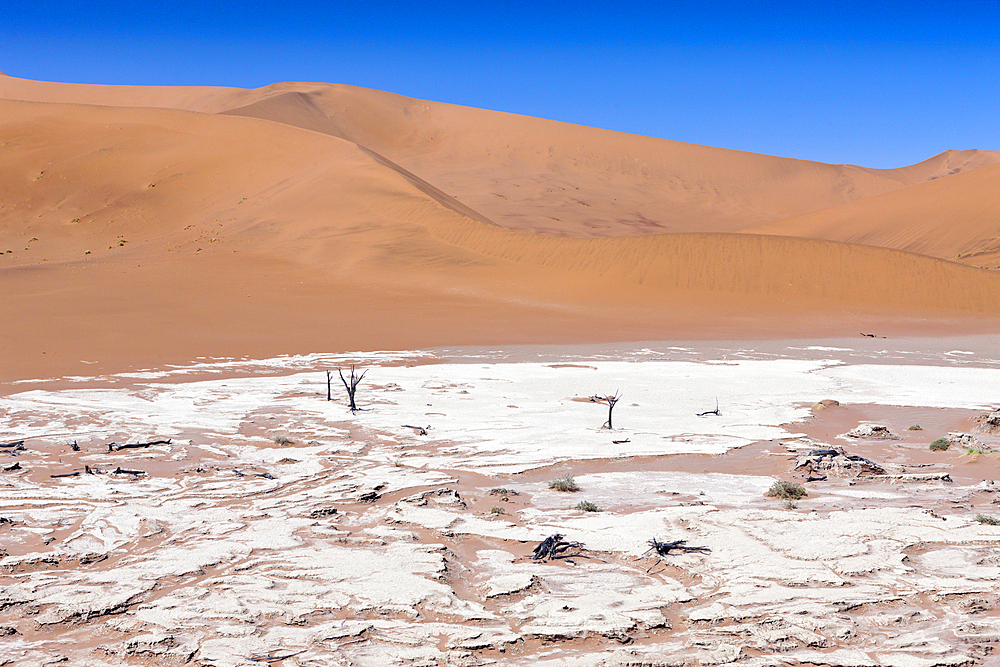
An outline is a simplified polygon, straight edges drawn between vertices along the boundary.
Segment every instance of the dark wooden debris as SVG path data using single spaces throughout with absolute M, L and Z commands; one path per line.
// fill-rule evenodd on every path
M 614 444 L 625 444 L 630 442 L 630 439 L 626 439 L 622 440 L 612 440 L 613 445 Z
M 118 466 L 111 474 L 124 474 L 137 476 L 146 474 L 145 472 L 140 470 L 124 469 Z
M 22 468 L 19 461 L 7 466 L 2 467 L 2 472 L 11 472 L 19 470 L 22 470 Z
M 73 451 L 80 451 L 80 448 L 77 442 L 75 440 L 71 443 L 69 443 L 72 450 Z
M 51 478 L 57 478 L 76 477 L 81 475 L 81 471 L 75 471 L 70 473 L 54 474 L 50 475 Z
M 659 556 L 667 556 L 673 550 L 677 550 L 683 553 L 708 553 L 712 550 L 707 547 L 692 547 L 686 546 L 686 540 L 678 540 L 667 542 L 660 542 L 657 538 L 653 538 L 648 543 L 650 547 L 643 555 L 653 551 Z
M 546 538 L 533 549 L 533 553 L 532 560 L 543 560 L 564 559 L 574 557 L 589 557 L 578 552 L 568 553 L 569 549 L 574 549 L 578 550 L 583 548 L 583 544 L 579 542 L 568 542 L 563 539 L 563 535 L 559 534 L 553 534 Z
M 121 445 L 117 445 L 116 443 L 108 443 L 108 452 L 113 452 L 128 449 L 136 449 L 147 448 L 155 445 L 166 444 L 172 444 L 171 438 L 166 440 L 158 440 L 145 443 L 133 443 Z
M 0 448 L 13 449 L 13 450 L 22 451 L 24 450 L 24 440 L 18 440 L 20 441 L 9 442 L 11 443 L 0 444 Z
M 405 424 L 400 427 L 405 428 L 409 428 L 414 430 L 417 435 L 425 436 L 428 434 L 428 430 L 431 428 L 430 426 L 424 427 L 417 426 Z
M 307 649 L 303 649 L 293 652 L 283 652 L 279 649 L 265 653 L 255 654 L 251 654 L 249 661 L 262 662 L 270 664 L 275 664 L 305 652 Z
M 317 519 L 337 515 L 339 510 L 331 507 L 329 508 L 323 508 L 314 510 L 309 514 L 310 518 Z
M 374 503 L 381 498 L 381 495 L 374 491 L 370 491 L 362 494 L 358 497 L 358 502 L 365 503 Z
M 272 480 L 277 478 L 272 474 L 268 472 L 264 472 L 262 473 L 258 473 L 254 476 L 266 479 L 270 479 Z
M 710 415 L 721 416 L 718 400 L 716 396 L 716 408 L 713 410 L 697 413 L 696 416 L 706 416 Z

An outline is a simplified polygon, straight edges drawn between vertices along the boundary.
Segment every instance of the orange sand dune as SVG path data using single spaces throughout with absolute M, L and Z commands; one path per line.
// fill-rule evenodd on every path
M 948 151 L 919 164 L 895 170 L 879 170 L 780 158 L 595 129 L 523 116 L 413 99 L 373 90 L 335 84 L 281 83 L 259 89 L 105 86 L 48 83 L 0 78 L 0 98 L 54 102 L 173 108 L 256 117 L 339 137 L 360 145 L 465 206 L 462 211 L 510 228 L 558 236 L 598 237 L 673 232 L 736 231 L 904 188 L 912 184 L 1000 161 L 1000 152 Z
M 1000 269 L 1000 165 L 992 165 L 913 186 L 902 190 L 746 230 L 747 232 L 833 240 L 905 250 L 926 255 L 956 260 L 976 266 Z
M 505 229 L 479 219 L 421 179 L 344 139 L 262 119 L 176 110 L 0 101 L 0 273 L 4 286 L 0 301 L 8 325 L 0 335 L 1 379 L 189 360 L 196 356 L 268 355 L 322 350 L 385 349 L 468 343 L 571 342 L 819 333 L 852 335 L 877 323 L 887 332 L 958 319 L 966 326 L 990 329 L 1000 314 L 1000 275 L 909 253 L 816 240 L 710 233 L 598 238 L 556 238 Z

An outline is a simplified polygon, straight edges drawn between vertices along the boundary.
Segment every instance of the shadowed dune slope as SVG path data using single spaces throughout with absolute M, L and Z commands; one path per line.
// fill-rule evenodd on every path
M 905 250 L 926 255 L 956 260 L 976 266 L 1000 268 L 1000 165 L 990 165 L 964 173 L 916 185 L 903 190 L 750 229 L 747 232 L 825 239 Z
M 0 101 L 0 278 L 4 283 L 0 304 L 8 323 L 0 337 L 4 378 L 77 371 L 81 360 L 97 361 L 105 368 L 188 360 L 196 356 L 269 355 L 320 350 L 386 349 L 470 343 L 577 342 L 694 337 L 738 337 L 829 330 L 835 320 L 853 334 L 858 322 L 897 317 L 990 319 L 1000 315 L 1000 275 L 898 251 L 806 239 L 709 233 L 600 238 L 554 238 L 505 229 L 465 215 L 427 192 L 428 185 L 346 140 L 261 119 L 173 110 Z
M 0 97 L 35 101 L 172 108 L 255 117 L 346 139 L 379 155 L 387 164 L 431 187 L 427 194 L 445 193 L 466 214 L 510 228 L 556 236 L 595 237 L 682 232 L 736 231 L 904 188 L 912 184 L 1000 161 L 1000 152 L 948 151 L 917 165 L 889 171 L 780 158 L 608 131 L 523 116 L 412 99 L 384 92 L 336 84 L 282 83 L 258 89 L 103 86 L 49 83 L 0 78 Z

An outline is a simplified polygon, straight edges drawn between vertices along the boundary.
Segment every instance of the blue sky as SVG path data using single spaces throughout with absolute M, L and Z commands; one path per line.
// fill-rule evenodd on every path
M 825 162 L 892 168 L 914 163 L 946 149 L 1000 148 L 1000 0 L 960 0 L 948 2 L 735 2 L 637 3 L 615 8 L 577 3 L 466 2 L 462 3 L 216 2 L 27 2 L 7 0 L 0 23 L 0 71 L 23 78 L 89 83 L 261 86 L 280 81 L 321 81 L 354 84 L 420 98 L 524 114 L 689 142 Z

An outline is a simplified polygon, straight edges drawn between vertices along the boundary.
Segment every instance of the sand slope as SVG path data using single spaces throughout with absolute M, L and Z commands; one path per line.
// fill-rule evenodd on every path
M 423 166 L 445 155 L 468 160 L 466 166 L 507 185 L 504 169 L 539 170 L 543 183 L 552 157 L 537 147 L 591 130 L 438 104 L 434 113 L 499 118 L 494 130 L 470 122 L 462 140 L 442 141 L 442 150 L 420 149 L 422 132 L 442 121 L 380 125 L 358 105 L 333 114 L 327 100 L 339 87 L 320 86 L 323 95 L 284 91 L 276 99 L 285 120 L 293 107 L 302 126 L 237 113 L 0 100 L 0 277 L 4 282 L 0 307 L 14 323 L 0 337 L 6 378 L 74 372 L 83 359 L 114 368 L 201 356 L 264 355 L 332 349 L 397 349 L 469 343 L 568 342 L 793 334 L 855 335 L 859 329 L 881 328 L 881 333 L 932 326 L 990 329 L 1000 313 L 1000 276 L 917 254 L 813 239 L 718 233 L 707 220 L 737 211 L 697 200 L 707 212 L 693 231 L 598 238 L 558 238 L 587 236 L 588 222 L 575 218 L 553 236 L 498 225 L 510 221 L 453 196 Z M 645 141 L 667 149 L 661 163 L 688 154 L 688 173 L 732 184 L 727 192 L 764 192 L 759 201 L 778 200 L 776 183 L 794 193 L 847 169 L 592 131 L 600 150 L 610 152 L 618 139 L 626 155 Z M 185 90 L 114 88 L 107 97 L 219 107 L 261 91 Z M 470 158 L 471 135 L 500 142 L 509 131 L 522 147 L 487 164 Z M 614 194 L 630 191 L 624 169 L 608 171 L 596 152 L 584 173 Z M 939 157 L 908 175 L 915 180 L 988 155 Z M 346 92 L 416 114 L 396 96 L 351 88 Z M 996 172 L 988 166 L 917 187 L 941 187 L 958 179 Z M 874 185 L 900 181 L 859 168 L 850 168 Z M 99 87 L 72 87 L 66 97 L 99 97 Z M 550 211 L 551 199 L 519 203 L 526 210 Z M 363 146 L 341 137 L 368 133 Z M 594 199 L 614 211 L 616 196 Z
M 1000 165 L 990 165 L 982 168 L 913 186 L 900 191 L 753 228 L 748 232 L 826 239 L 906 250 L 990 268 L 1000 266 L 1000 176 Z

